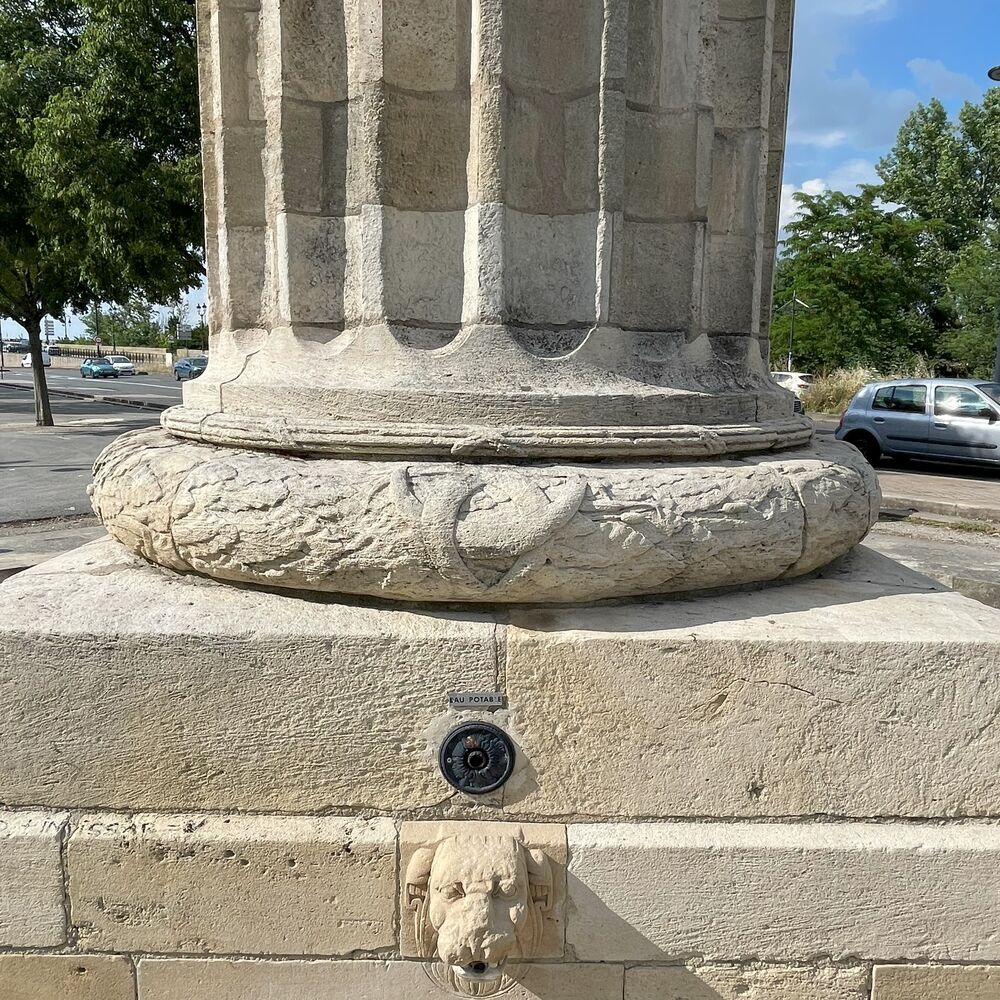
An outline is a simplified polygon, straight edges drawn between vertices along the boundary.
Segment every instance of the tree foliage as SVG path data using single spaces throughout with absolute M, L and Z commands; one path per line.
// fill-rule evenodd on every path
M 197 83 L 193 0 L 0 0 L 0 310 L 25 327 L 35 353 L 36 420 L 49 422 L 40 357 L 40 325 L 44 315 L 61 315 L 67 305 L 80 310 L 97 301 L 126 302 L 135 295 L 161 300 L 195 284 L 201 273 L 202 218 L 198 142 Z
M 901 359 L 933 349 L 935 334 L 929 290 L 934 280 L 925 254 L 933 227 L 899 212 L 887 212 L 877 204 L 878 190 L 872 186 L 855 195 L 833 192 L 800 196 L 802 215 L 788 226 L 787 254 L 779 270 L 778 299 L 787 301 L 792 291 L 811 308 L 796 315 L 796 354 L 808 367 L 870 365 L 882 362 L 898 363 Z M 783 312 L 774 323 L 775 351 L 786 338 L 790 316 Z
M 797 195 L 802 214 L 790 224 L 776 283 L 776 306 L 788 300 L 791 286 L 816 309 L 796 318 L 796 353 L 802 365 L 822 369 L 853 364 L 882 368 L 898 366 L 917 353 L 950 373 L 991 376 L 996 352 L 997 310 L 1000 299 L 997 240 L 1000 224 L 1000 90 L 989 90 L 982 104 L 966 104 L 953 121 L 939 100 L 917 107 L 903 123 L 891 152 L 877 165 L 882 184 L 865 187 L 857 197 L 836 191 L 814 196 Z M 772 348 L 777 356 L 785 350 L 790 317 L 780 312 L 773 323 Z

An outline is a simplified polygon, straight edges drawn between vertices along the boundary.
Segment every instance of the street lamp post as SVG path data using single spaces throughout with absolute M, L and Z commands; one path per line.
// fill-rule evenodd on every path
M 787 355 L 786 358 L 786 370 L 790 373 L 793 369 L 793 357 L 795 334 L 796 315 L 798 306 L 810 311 L 814 308 L 797 297 L 795 286 L 793 284 L 791 299 L 776 311 L 780 312 L 790 307 L 790 322 Z

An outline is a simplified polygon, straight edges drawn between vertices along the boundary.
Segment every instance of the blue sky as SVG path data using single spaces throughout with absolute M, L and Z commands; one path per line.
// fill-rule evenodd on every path
M 795 211 L 792 196 L 797 189 L 817 193 L 828 188 L 852 191 L 858 184 L 877 180 L 873 166 L 891 145 L 903 118 L 919 103 L 937 97 L 953 112 L 966 100 L 979 101 L 990 82 L 986 75 L 989 68 L 1000 63 L 1000 0 L 797 0 L 788 146 L 783 190 L 782 223 Z

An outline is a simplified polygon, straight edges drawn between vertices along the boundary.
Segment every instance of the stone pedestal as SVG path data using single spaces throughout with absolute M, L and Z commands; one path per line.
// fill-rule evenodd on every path
M 1000 795 L 997 791 L 1000 614 L 868 553 L 807 580 L 753 593 L 573 610 L 456 611 L 380 608 L 243 588 L 153 567 L 109 541 L 92 544 L 5 582 L 0 637 L 0 978 L 4 996 L 24 1000 L 267 1000 L 299 994 L 320 1000 L 438 1000 L 450 992 L 422 951 L 411 901 L 436 845 L 510 836 L 541 862 L 529 875 L 547 906 L 533 959 L 507 964 L 507 995 L 527 1000 L 739 1000 L 993 1000 L 1000 971 Z M 502 791 L 475 801 L 450 789 L 437 769 L 436 748 L 453 724 L 486 717 L 514 737 L 518 753 L 514 777 Z M 472 688 L 502 692 L 506 706 L 489 715 L 448 708 L 448 692 Z

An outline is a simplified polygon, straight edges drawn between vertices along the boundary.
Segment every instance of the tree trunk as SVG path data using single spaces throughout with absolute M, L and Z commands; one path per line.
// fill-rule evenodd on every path
M 42 355 L 41 328 L 41 317 L 26 318 L 25 325 L 28 335 L 34 389 L 35 421 L 37 426 L 54 426 L 49 398 Z

